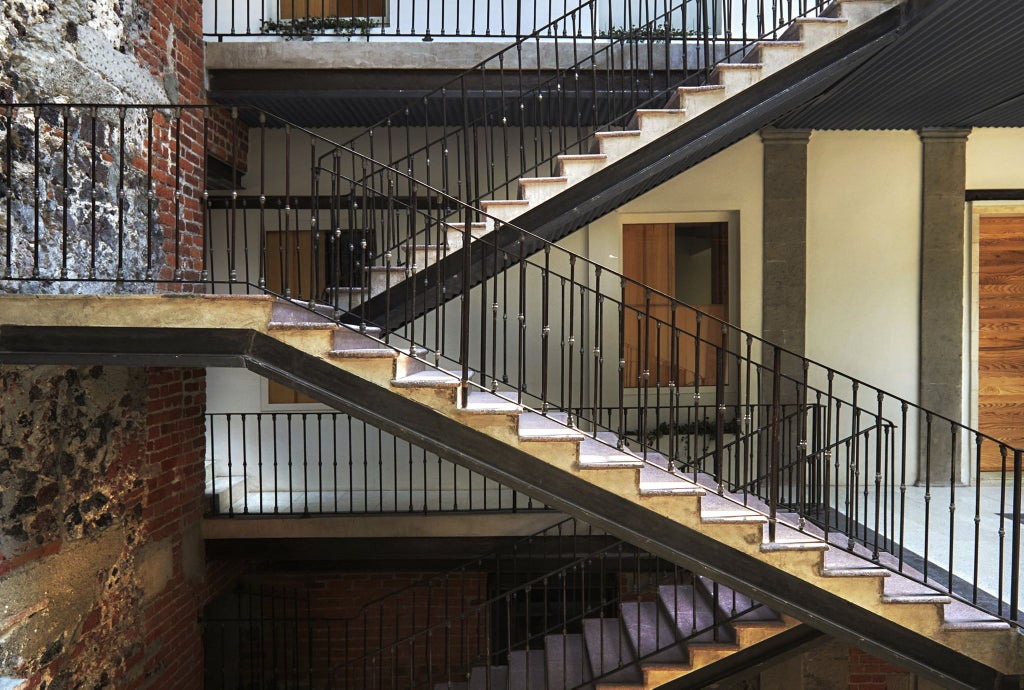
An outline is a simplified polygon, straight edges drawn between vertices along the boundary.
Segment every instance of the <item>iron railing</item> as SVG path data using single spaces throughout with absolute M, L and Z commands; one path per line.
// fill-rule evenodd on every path
M 526 683 L 531 665 L 546 665 L 544 649 L 552 649 L 561 679 L 551 676 L 557 687 L 573 688 L 609 676 L 669 650 L 680 652 L 685 643 L 732 643 L 730 624 L 755 612 L 769 620 L 773 615 L 761 605 L 570 518 L 505 548 L 447 571 L 426 577 L 360 607 L 356 614 L 342 617 L 323 615 L 332 604 L 313 592 L 258 584 L 244 586 L 203 620 L 209 666 L 206 684 L 213 688 L 267 687 L 278 683 L 296 687 L 363 688 L 429 688 L 485 677 L 484 686 L 496 682 L 494 672 L 522 662 L 521 679 Z M 590 673 L 593 658 L 586 645 L 608 660 Z M 626 631 L 646 629 L 638 650 Z
M 362 132 L 344 140 L 343 144 L 405 172 L 408 176 L 473 205 L 489 199 L 516 199 L 520 192 L 518 181 L 523 177 L 561 176 L 559 155 L 591 153 L 594 132 L 634 128 L 636 109 L 676 107 L 678 87 L 707 85 L 719 63 L 742 60 L 760 40 L 780 38 L 797 18 L 819 14 L 834 6 L 823 0 L 803 0 L 793 3 L 739 0 L 712 2 L 685 0 L 650 0 L 638 6 L 625 2 L 627 26 L 598 39 L 564 27 L 591 26 L 590 35 L 597 31 L 592 19 L 600 15 L 606 0 L 587 0 L 453 78 L 424 96 L 414 98 Z M 398 248 L 378 231 L 370 243 L 369 259 L 380 265 L 385 254 Z M 424 231 L 416 242 L 426 245 L 437 239 Z M 344 170 L 345 176 L 358 180 L 359 169 Z M 335 167 L 325 151 L 322 169 Z
M 554 23 L 580 4 L 575 0 L 285 0 L 278 2 L 254 2 L 250 0 L 204 0 L 204 36 L 209 40 L 258 40 L 268 36 L 302 40 L 383 41 L 419 39 L 423 41 L 509 40 L 521 38 L 545 26 L 544 36 L 574 35 L 582 39 L 600 39 L 628 35 L 639 25 L 657 14 L 666 0 L 593 1 L 576 22 Z M 747 27 L 784 26 L 788 19 L 807 8 L 814 0 L 799 0 L 787 3 L 752 0 L 740 3 L 733 0 L 687 0 L 685 9 L 679 11 L 679 20 L 665 26 L 667 38 L 683 38 L 705 28 L 713 33 L 739 35 Z
M 495 511 L 514 512 L 548 509 L 542 503 L 341 412 L 220 413 L 207 415 L 208 492 L 212 495 L 210 510 L 214 515 L 238 516 L 272 514 L 290 515 L 393 514 Z
M 17 105 L 3 108 L 5 217 L 0 235 L 0 278 L 3 289 L 24 292 L 140 291 L 164 288 L 281 295 L 348 322 L 381 327 L 380 343 L 450 371 L 462 387 L 462 401 L 495 392 L 614 446 L 627 442 L 626 409 L 663 410 L 668 424 L 667 454 L 645 445 L 637 452 L 659 468 L 685 466 L 687 475 L 730 500 L 764 512 L 771 541 L 784 529 L 821 533 L 848 549 L 1016 624 L 1019 620 L 1022 452 L 963 424 L 750 334 L 588 259 L 493 218 L 401 172 L 300 128 L 283 127 L 282 150 L 267 149 L 265 125 L 248 132 L 254 155 L 236 168 L 246 170 L 245 184 L 234 174 L 226 181 L 229 203 L 218 219 L 203 203 L 210 176 L 201 169 L 215 132 L 227 131 L 217 152 L 240 152 L 244 143 L 239 117 L 203 109 Z M 714 437 L 722 440 L 730 408 L 744 426 L 758 419 L 768 432 L 747 435 L 741 451 L 761 481 L 755 492 L 733 493 L 724 482 L 725 443 L 716 441 L 711 460 L 697 470 L 678 422 L 693 405 L 713 405 Z M 417 265 L 414 240 L 422 228 L 460 238 L 459 273 L 442 276 L 429 260 Z M 341 287 L 336 280 L 341 212 L 354 214 L 363 230 L 351 242 L 369 286 Z M 332 161 L 329 190 L 299 210 L 292 182 L 303 177 L 317 190 L 323 153 Z M 386 255 L 382 266 L 366 264 L 367 237 L 381 228 L 403 251 Z M 279 188 L 287 202 L 282 209 L 242 208 L 234 193 L 249 188 L 262 197 Z M 365 324 L 367 290 L 388 305 L 378 323 Z M 796 474 L 799 497 L 784 503 L 783 476 Z M 793 406 L 794 440 L 783 439 L 785 406 Z M 474 238 L 471 222 L 492 222 L 495 231 Z M 990 484 L 976 481 L 991 462 L 997 469 Z M 439 199 L 444 204 L 419 204 L 420 197 Z M 248 112 L 255 122 L 273 118 Z

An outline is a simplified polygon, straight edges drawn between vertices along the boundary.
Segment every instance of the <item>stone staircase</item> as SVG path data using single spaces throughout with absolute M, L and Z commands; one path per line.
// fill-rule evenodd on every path
M 802 580 L 807 586 L 820 588 L 1010 675 L 1024 673 L 1024 637 L 1006 623 L 938 591 L 897 574 L 873 561 L 867 549 L 846 550 L 848 538 L 834 531 L 828 537 L 793 514 L 780 514 L 774 542 L 769 540 L 767 505 L 748 496 L 724 493 L 709 475 L 676 472 L 662 455 L 649 452 L 646 458 L 616 447 L 614 434 L 587 434 L 566 425 L 564 416 L 528 411 L 503 395 L 474 389 L 464 398 L 457 373 L 436 369 L 420 358 L 409 356 L 379 342 L 374 331 L 317 320 L 301 321 L 299 306 L 278 301 L 266 329 L 269 336 L 330 363 L 361 378 L 435 410 L 449 418 L 488 435 L 656 513 L 664 516 Z
M 495 221 L 509 222 L 597 172 L 606 168 L 707 112 L 767 77 L 781 70 L 870 20 L 879 14 L 900 4 L 901 0 L 837 0 L 819 16 L 797 19 L 778 39 L 758 42 L 739 62 L 722 63 L 715 68 L 707 85 L 678 87 L 662 108 L 637 110 L 625 129 L 599 132 L 594 135 L 590 153 L 557 156 L 558 175 L 549 177 L 526 177 L 518 179 L 518 198 L 485 200 L 480 203 L 486 221 L 473 223 L 470 234 L 473 239 L 484 237 L 493 230 Z M 378 295 L 461 248 L 464 242 L 464 222 L 443 223 L 444 236 L 433 243 L 402 247 L 389 266 L 369 266 L 370 279 L 363 287 L 331 289 L 339 308 L 351 310 L 367 299 Z
M 435 690 L 485 690 L 489 688 L 505 688 L 511 690 L 568 690 L 572 688 L 615 688 L 619 690 L 647 690 L 718 662 L 798 625 L 793 619 L 780 615 L 725 587 L 698 577 L 695 585 L 660 585 L 652 601 L 628 601 L 619 603 L 618 617 L 593 617 L 582 620 L 582 633 L 544 635 L 541 649 L 510 651 L 505 664 L 478 665 L 469 670 L 468 681 L 436 683 Z
M 1024 676 L 1024 635 L 1008 623 L 944 593 L 904 565 L 896 568 L 884 554 L 875 562 L 870 552 L 836 530 L 825 536 L 793 515 L 779 514 L 773 540 L 763 503 L 723 491 L 710 476 L 689 472 L 682 476 L 655 452 L 644 458 L 614 445 L 615 439 L 566 426 L 557 415 L 543 415 L 518 405 L 505 394 L 463 388 L 458 377 L 380 341 L 372 330 L 336 324 L 291 302 L 249 296 L 11 296 L 4 299 L 5 319 L 21 327 L 92 328 L 124 345 L 126 339 L 116 329 L 130 329 L 167 330 L 172 342 L 180 342 L 183 330 L 205 329 L 267 340 L 255 356 L 273 358 L 258 366 L 288 372 L 330 399 L 332 370 L 357 394 L 350 404 L 363 406 L 374 419 L 389 419 L 396 429 L 410 428 L 410 435 L 437 434 L 447 448 L 499 476 L 520 477 L 520 482 L 544 488 L 542 476 L 574 488 L 578 495 L 549 492 L 555 506 L 591 523 L 609 505 L 620 514 L 595 524 L 603 530 L 621 525 L 624 539 L 642 539 L 644 548 L 671 543 L 679 533 L 713 551 L 705 556 L 711 567 L 717 561 L 743 563 L 758 574 L 767 601 L 778 601 L 833 630 L 853 631 L 859 640 L 870 642 L 880 631 L 889 636 L 887 648 L 925 668 L 942 668 L 929 666 L 937 648 L 991 670 L 999 677 Z M 529 467 L 530 476 L 486 454 L 506 453 Z M 930 650 L 931 658 L 900 651 L 904 646 Z M 395 410 L 423 417 L 404 421 Z M 750 584 L 744 573 L 723 573 Z

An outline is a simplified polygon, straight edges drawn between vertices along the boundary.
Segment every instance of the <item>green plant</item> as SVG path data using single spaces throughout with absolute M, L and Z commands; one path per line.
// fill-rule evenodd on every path
M 348 37 L 369 35 L 371 30 L 380 26 L 380 20 L 375 18 L 361 17 L 302 17 L 293 19 L 271 20 L 262 20 L 261 25 L 261 33 L 285 36 L 289 40 L 299 37 L 307 40 L 316 35 L 331 34 Z
M 700 420 L 671 425 L 665 421 L 653 430 L 647 433 L 647 441 L 649 445 L 653 445 L 662 437 L 675 433 L 679 435 L 693 434 L 704 435 L 714 435 L 717 431 L 717 424 L 715 420 L 706 418 Z M 729 434 L 736 434 L 739 430 L 739 423 L 735 418 L 725 422 L 723 426 L 723 432 Z
M 670 28 L 666 25 L 658 25 L 653 27 L 632 27 L 628 28 L 614 27 L 608 30 L 602 30 L 599 36 L 627 43 L 635 43 L 649 41 L 655 42 L 676 40 L 697 35 L 694 29 L 686 30 L 679 28 Z

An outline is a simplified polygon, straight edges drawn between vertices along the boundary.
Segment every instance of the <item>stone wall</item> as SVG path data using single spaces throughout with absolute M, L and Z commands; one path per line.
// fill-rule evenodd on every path
M 199 526 L 203 511 L 205 374 L 202 370 L 99 367 L 40 367 L 0 367 L 0 607 L 0 675 L 31 679 L 28 687 L 201 687 L 202 647 L 198 617 L 210 596 L 229 584 L 241 565 L 205 562 Z

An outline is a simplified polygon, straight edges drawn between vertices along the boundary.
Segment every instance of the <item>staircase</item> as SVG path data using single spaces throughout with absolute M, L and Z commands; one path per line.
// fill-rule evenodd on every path
M 658 452 L 620 448 L 617 435 L 599 430 L 585 431 L 554 411 L 543 415 L 516 402 L 517 392 L 498 393 L 467 386 L 459 374 L 447 372 L 380 341 L 372 329 L 341 325 L 292 303 L 260 297 L 71 297 L 14 296 L 5 298 L 5 319 L 22 326 L 0 328 L 0 347 L 6 361 L 47 361 L 71 351 L 105 362 L 104 352 L 146 351 L 155 363 L 238 357 L 248 368 L 297 386 L 300 390 L 443 454 L 628 541 L 642 543 L 658 555 L 695 570 L 779 610 L 938 677 L 952 688 L 1017 683 L 1024 670 L 1024 638 L 1011 622 L 1016 612 L 972 605 L 934 565 L 921 572 L 905 560 L 901 541 L 880 552 L 861 531 L 867 523 L 845 522 L 857 531 L 845 533 L 828 519 L 819 526 L 807 520 L 808 511 L 792 510 L 746 491 L 731 492 L 712 475 L 692 469 L 682 472 Z M 607 668 L 606 662 L 588 652 L 590 670 Z M 859 489 L 847 499 L 858 501 Z
M 513 690 L 568 690 L 574 688 L 650 689 L 712 665 L 794 627 L 798 623 L 705 578 L 699 578 L 697 585 L 660 585 L 653 601 L 620 601 L 616 617 L 592 617 L 584 620 L 582 634 L 551 634 L 544 636 L 541 649 L 511 651 L 506 664 L 476 665 L 470 671 L 468 681 L 437 683 L 433 690 L 485 690 L 489 688 L 509 688 Z
M 494 242 L 492 234 L 496 227 L 511 222 L 602 170 L 613 168 L 615 164 L 738 95 L 747 89 L 834 41 L 884 12 L 900 5 L 901 0 L 835 0 L 820 16 L 798 18 L 776 39 L 759 41 L 735 61 L 719 63 L 712 71 L 706 85 L 677 87 L 662 107 L 638 109 L 623 129 L 596 132 L 592 138 L 589 153 L 558 155 L 555 160 L 556 175 L 548 177 L 520 177 L 515 185 L 519 188 L 517 198 L 484 200 L 480 202 L 484 220 L 469 223 L 469 238 Z M 350 311 L 369 299 L 387 292 L 401 290 L 403 281 L 442 261 L 462 248 L 466 237 L 466 222 L 445 221 L 436 229 L 411 234 L 406 242 L 399 243 L 397 253 L 387 259 L 368 257 L 356 270 L 369 272 L 369 281 L 351 277 L 345 282 L 361 287 L 333 289 L 330 300 L 340 309 Z

